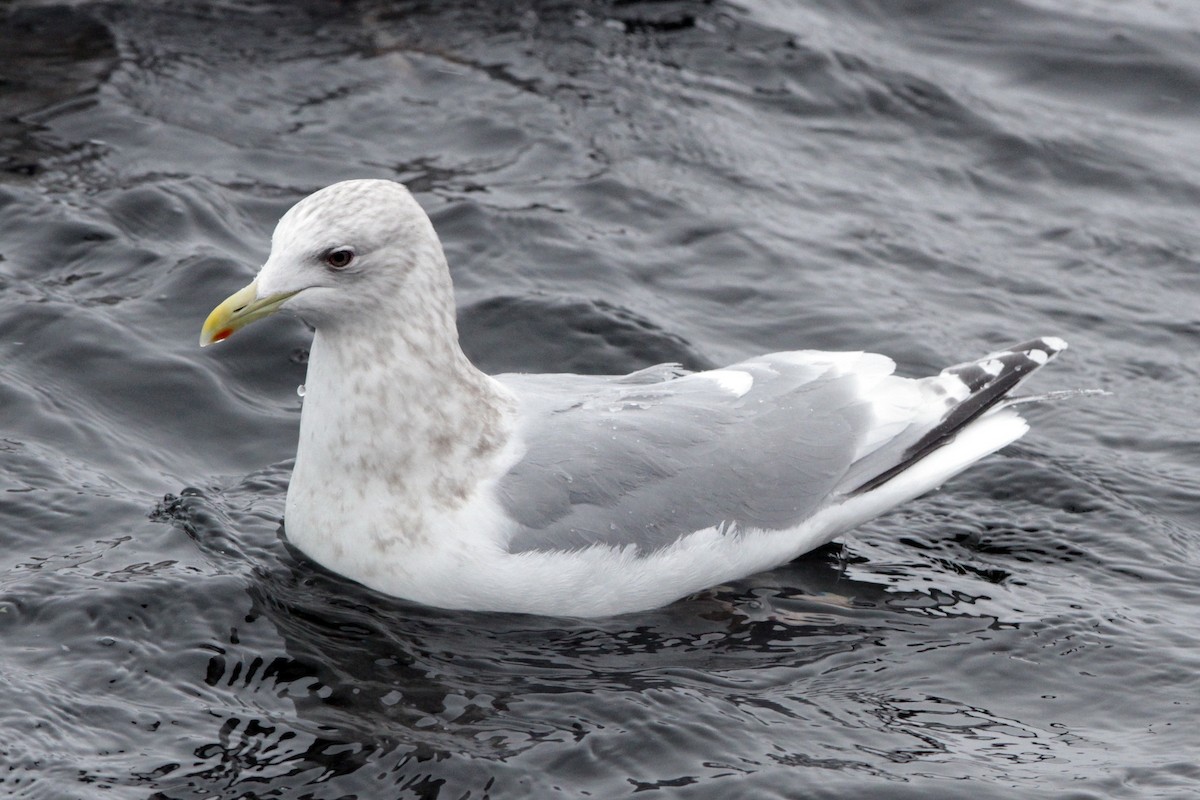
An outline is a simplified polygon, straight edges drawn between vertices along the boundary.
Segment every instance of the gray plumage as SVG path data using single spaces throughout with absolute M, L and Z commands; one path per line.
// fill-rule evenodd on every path
M 729 366 L 723 371 L 747 373 L 754 382 L 741 396 L 716 382 L 667 365 L 620 377 L 565 375 L 502 375 L 497 378 L 521 398 L 526 453 L 499 482 L 498 491 L 506 512 L 520 525 L 508 545 L 509 552 L 577 550 L 595 545 L 634 547 L 639 556 L 650 555 L 695 531 L 715 526 L 723 530 L 782 530 L 794 527 L 835 498 L 876 487 L 952 437 L 955 432 L 1002 399 L 1031 371 L 1059 349 L 1039 339 L 949 370 L 926 381 L 933 393 L 946 395 L 945 412 L 932 418 L 917 415 L 894 431 L 882 446 L 863 454 L 865 438 L 873 434 L 878 396 L 861 391 L 859 374 L 837 370 L 818 360 L 805 364 L 796 353 L 771 355 Z M 1029 358 L 1027 352 L 1042 352 L 1041 361 Z

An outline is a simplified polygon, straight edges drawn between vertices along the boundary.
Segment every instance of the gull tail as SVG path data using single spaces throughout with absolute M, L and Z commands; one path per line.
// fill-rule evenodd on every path
M 1061 392 L 1025 397 L 1010 396 L 1020 383 L 1068 347 L 1065 341 L 1054 336 L 1034 339 L 973 361 L 949 367 L 937 375 L 913 382 L 924 399 L 925 413 L 914 411 L 903 430 L 883 444 L 863 455 L 848 471 L 831 530 L 847 530 L 935 488 L 979 460 L 1020 438 L 1028 429 L 1028 424 L 1013 407 L 1023 403 L 1096 392 Z
M 976 360 L 946 368 L 937 376 L 928 380 L 956 400 L 937 422 L 906 448 L 894 464 L 849 492 L 853 496 L 874 490 L 909 470 L 938 450 L 949 446 L 987 415 L 998 415 L 1003 409 L 1025 402 L 1053 398 L 1049 395 L 1013 398 L 1009 394 L 1031 374 L 1068 347 L 1065 341 L 1056 337 L 1044 337 L 1025 342 Z M 959 468 L 945 477 L 949 477 L 975 461 L 1014 441 L 1026 432 L 1028 425 L 1014 412 L 1003 417 L 1008 423 L 992 425 L 994 437 L 973 437 L 973 448 L 955 447 L 965 459 Z M 985 448 L 972 457 L 970 451 L 975 447 Z

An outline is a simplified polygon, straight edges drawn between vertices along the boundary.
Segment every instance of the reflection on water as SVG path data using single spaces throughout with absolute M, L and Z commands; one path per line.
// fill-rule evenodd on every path
M 1200 788 L 1190 721 L 1200 689 L 1196 620 L 1200 527 L 1195 419 L 1200 163 L 1195 156 L 1199 19 L 1191 3 L 922 3 L 646 2 L 364 3 L 8 4 L 0 70 L 0 479 L 0 793 L 36 800 L 70 797 L 615 797 L 648 790 L 692 797 L 1186 797 Z M 1033 335 L 1060 334 L 1074 345 L 1044 387 L 1106 387 L 1112 398 L 1033 408 L 1031 436 L 929 496 L 783 568 L 646 613 L 589 621 L 439 611 L 380 596 L 319 569 L 288 547 L 280 530 L 310 331 L 282 318 L 214 353 L 194 347 L 200 320 L 261 263 L 274 220 L 301 195 L 339 179 L 371 176 L 409 181 L 443 235 L 456 282 L 465 348 L 487 370 L 621 372 L 668 360 L 701 367 L 768 350 L 802 347 L 889 352 L 912 375 Z
M 893 591 L 885 583 L 929 574 L 927 565 L 876 564 L 876 581 L 850 577 L 866 560 L 834 544 L 784 569 L 653 612 L 587 621 L 441 611 L 381 597 L 307 563 L 278 538 L 270 520 L 221 511 L 241 504 L 239 499 L 192 490 L 159 506 L 156 516 L 185 530 L 210 557 L 243 567 L 251 606 L 219 644 L 205 645 L 204 685 L 240 698 L 214 731 L 215 740 L 197 743 L 189 762 L 161 765 L 151 783 L 165 791 L 257 785 L 268 773 L 281 782 L 331 780 L 366 791 L 384 776 L 413 793 L 521 790 L 536 770 L 539 783 L 595 786 L 597 792 L 684 785 L 786 767 L 822 768 L 902 781 L 911 770 L 962 776 L 959 760 L 996 773 L 1053 758 L 1074 736 L 1068 731 L 1044 730 L 991 711 L 969 696 L 945 696 L 915 685 L 882 690 L 878 677 L 914 653 L 948 671 L 996 650 L 996 640 L 1017 642 L 1020 625 L 976 613 L 981 597 L 938 589 Z M 715 731 L 745 728 L 791 731 L 798 725 L 819 733 L 819 746 L 803 750 L 712 737 Z M 647 753 L 628 752 L 630 734 L 649 738 Z M 255 557 L 230 549 L 230 526 Z M 646 768 L 676 770 L 669 779 Z

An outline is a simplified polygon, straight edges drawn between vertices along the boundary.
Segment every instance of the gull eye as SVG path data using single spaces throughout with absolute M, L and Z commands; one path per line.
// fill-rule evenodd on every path
M 346 268 L 353 262 L 355 255 L 351 249 L 345 248 L 339 248 L 330 251 L 324 256 L 324 260 L 328 267 L 334 270 L 341 270 Z

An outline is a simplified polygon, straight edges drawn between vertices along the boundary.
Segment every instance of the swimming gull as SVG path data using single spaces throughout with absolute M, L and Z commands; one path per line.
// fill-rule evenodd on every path
M 1039 338 L 919 380 L 897 377 L 889 357 L 861 352 L 794 351 L 762 355 L 719 369 L 691 373 L 670 363 L 622 376 L 558 374 L 483 374 L 459 349 L 452 284 L 443 251 L 429 218 L 403 185 L 383 180 L 352 180 L 329 186 L 302 200 L 283 216 L 273 233 L 271 253 L 254 281 L 215 308 L 202 327 L 201 346 L 223 340 L 239 328 L 282 309 L 293 311 L 316 329 L 308 363 L 297 453 L 285 507 L 285 534 L 299 549 L 331 570 L 386 593 L 441 607 L 590 617 L 653 608 L 700 590 L 780 565 L 911 498 L 922 494 L 1027 432 L 1010 391 L 1067 345 L 1056 337 Z

